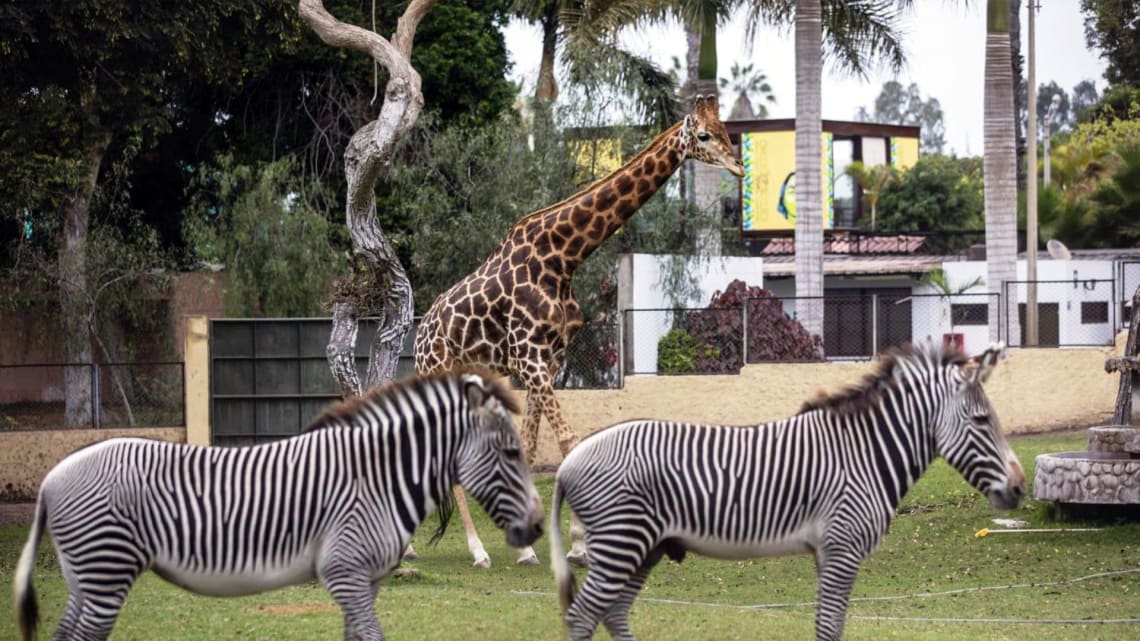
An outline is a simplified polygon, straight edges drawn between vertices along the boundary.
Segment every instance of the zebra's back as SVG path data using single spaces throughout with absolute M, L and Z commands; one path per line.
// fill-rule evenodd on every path
M 613 503 L 621 503 L 651 519 L 660 539 L 676 540 L 688 549 L 710 556 L 734 558 L 805 552 L 816 544 L 827 515 L 842 501 L 844 475 L 837 467 L 837 460 L 824 454 L 831 436 L 820 439 L 820 431 L 801 421 L 790 420 L 762 426 L 714 426 L 647 420 L 620 423 L 589 437 L 573 450 L 559 469 L 558 480 L 567 500 L 590 532 L 591 520 L 602 515 L 613 519 Z
M 394 529 L 397 524 L 381 502 L 356 500 L 368 485 L 357 482 L 356 473 L 368 468 L 344 457 L 344 450 L 333 447 L 333 440 L 347 436 L 335 430 L 323 430 L 256 447 L 231 448 L 205 447 L 133 438 L 107 440 L 75 452 L 46 476 L 40 493 L 47 506 L 49 526 L 63 549 L 82 549 L 97 541 L 119 556 L 136 560 L 140 570 L 151 569 L 173 583 L 204 595 L 249 594 L 313 579 L 319 547 L 331 527 L 349 527 L 348 521 L 367 521 L 370 528 Z M 84 505 L 57 505 L 57 496 L 73 497 Z

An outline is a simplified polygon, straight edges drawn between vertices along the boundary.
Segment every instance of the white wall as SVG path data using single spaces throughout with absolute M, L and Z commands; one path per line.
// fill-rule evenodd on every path
M 1059 340 L 1061 345 L 1107 345 L 1112 343 L 1115 327 L 1119 322 L 1118 311 L 1113 299 L 1121 297 L 1113 292 L 1114 264 L 1109 260 L 1039 260 L 1037 266 L 1037 281 L 1057 281 L 1037 284 L 1037 303 L 1058 303 Z M 977 276 L 986 279 L 986 265 L 984 261 L 945 262 L 943 267 L 952 285 L 966 283 Z M 1081 302 L 1104 302 L 1108 304 L 1108 323 L 1081 324 Z M 988 329 L 984 326 L 966 326 L 953 329 L 966 334 L 966 351 L 972 353 L 980 349 L 988 342 Z M 918 326 L 920 316 L 915 314 L 915 338 L 932 333 L 941 334 L 940 328 L 932 325 Z M 1027 295 L 1027 286 L 1020 282 L 1015 288 L 1019 303 L 1025 303 Z M 1025 260 L 1019 260 L 1017 268 L 1017 279 L 1023 282 L 1027 276 Z M 975 293 L 990 292 L 988 285 L 984 284 L 968 292 Z M 953 302 L 982 302 L 959 299 Z M 1002 319 L 1003 331 L 1007 321 Z
M 657 343 L 672 327 L 672 314 L 668 312 L 674 307 L 673 301 L 666 295 L 663 278 L 673 257 L 642 254 L 626 254 L 619 258 L 619 310 L 624 321 L 627 374 L 656 372 Z M 722 291 L 735 279 L 743 280 L 748 286 L 763 287 L 763 265 L 761 257 L 715 257 L 703 259 L 689 259 L 685 269 L 697 285 L 697 294 L 694 302 L 686 303 L 686 307 L 706 307 L 716 292 Z

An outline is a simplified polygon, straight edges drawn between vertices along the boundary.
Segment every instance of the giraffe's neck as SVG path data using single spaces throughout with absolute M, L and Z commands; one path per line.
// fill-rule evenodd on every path
M 581 263 L 629 220 L 647 200 L 659 190 L 684 160 L 681 126 L 680 122 L 660 135 L 628 163 L 594 184 L 564 201 L 540 211 L 521 222 L 538 255 L 561 257 L 563 275 L 570 277 Z

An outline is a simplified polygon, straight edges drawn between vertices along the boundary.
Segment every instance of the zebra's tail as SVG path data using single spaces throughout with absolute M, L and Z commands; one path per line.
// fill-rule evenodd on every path
M 23 641 L 30 641 L 35 638 L 39 615 L 37 599 L 32 580 L 37 548 L 45 529 L 47 514 L 42 495 L 37 501 L 32 527 L 18 562 L 13 579 L 13 602 L 17 622 Z
M 561 523 L 560 514 L 563 495 L 556 476 L 552 501 L 549 531 L 550 535 L 550 550 L 551 568 L 554 575 L 562 611 L 564 617 L 570 606 L 573 602 L 576 590 L 576 581 L 565 555 L 560 527 Z

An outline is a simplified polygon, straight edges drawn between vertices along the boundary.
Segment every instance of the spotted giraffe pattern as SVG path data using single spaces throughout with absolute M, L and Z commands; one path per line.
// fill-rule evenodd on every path
M 461 280 L 435 300 L 418 327 L 414 348 L 416 370 L 420 375 L 447 369 L 459 364 L 479 364 L 505 374 L 516 374 L 527 390 L 527 408 L 521 436 L 528 461 L 535 461 L 541 417 L 545 415 L 553 430 L 563 456 L 578 443 L 577 434 L 564 419 L 552 385 L 563 362 L 566 347 L 585 319 L 570 287 L 575 270 L 643 205 L 689 157 L 726 169 L 739 178 L 744 171 L 718 114 L 716 98 L 697 98 L 693 111 L 654 140 L 627 164 L 566 200 L 528 215 L 509 230 L 504 240 L 476 271 Z

